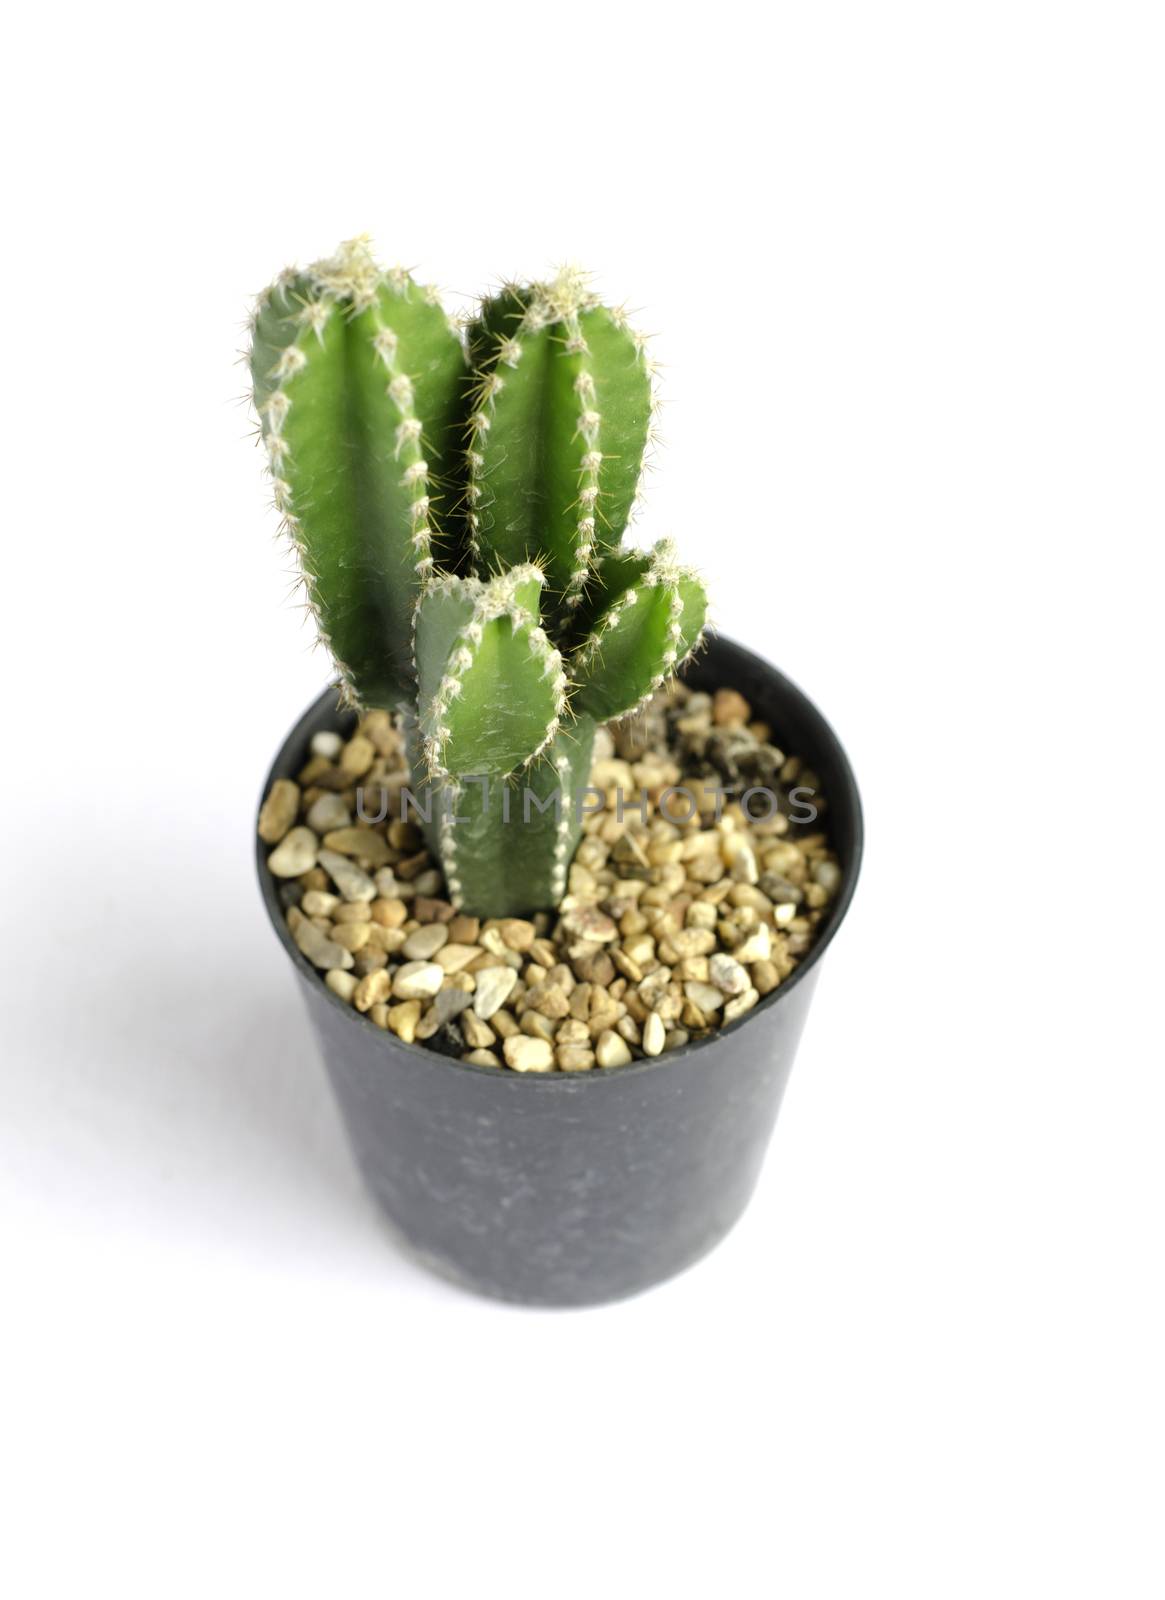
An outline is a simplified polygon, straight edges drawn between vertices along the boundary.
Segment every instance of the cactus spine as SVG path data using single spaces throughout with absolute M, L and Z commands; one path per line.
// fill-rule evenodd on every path
M 663 540 L 650 554 L 618 549 L 634 501 L 653 414 L 651 371 L 643 343 L 621 313 L 602 306 L 579 271 L 565 269 L 552 282 L 510 287 L 483 303 L 463 342 L 435 297 L 401 270 L 381 271 L 362 238 L 304 271 L 286 273 L 259 299 L 251 355 L 254 396 L 279 508 L 298 554 L 310 604 L 350 704 L 401 709 L 409 732 L 415 789 L 454 904 L 493 916 L 559 903 L 579 831 L 577 797 L 587 782 L 596 723 L 632 712 L 695 648 L 705 623 L 707 601 L 699 579 Z

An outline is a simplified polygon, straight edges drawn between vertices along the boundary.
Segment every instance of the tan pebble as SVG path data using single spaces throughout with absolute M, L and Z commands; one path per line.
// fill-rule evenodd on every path
M 354 969 L 358 975 L 363 976 L 373 971 L 384 969 L 388 963 L 388 954 L 384 951 L 376 948 L 370 941 L 353 955 Z
M 328 987 L 343 1000 L 350 1002 L 358 986 L 358 981 L 353 974 L 337 968 L 328 971 L 325 976 L 325 982 Z
M 595 1060 L 600 1067 L 609 1068 L 628 1064 L 632 1059 L 631 1051 L 626 1041 L 615 1032 L 609 1029 L 600 1033 L 595 1046 Z
M 332 936 L 337 943 L 354 954 L 363 948 L 369 941 L 372 926 L 368 923 L 347 922 L 336 924 L 333 929 Z
M 500 1009 L 490 1017 L 491 1025 L 497 1034 L 503 1039 L 514 1036 L 520 1032 L 520 1026 L 513 1014 L 505 1009 Z
M 310 917 L 322 916 L 331 917 L 342 904 L 338 896 L 322 890 L 311 889 L 305 892 L 300 903 L 303 912 Z
M 462 1015 L 459 1022 L 467 1044 L 474 1048 L 488 1048 L 494 1044 L 497 1036 L 491 1027 L 476 1016 L 472 1010 L 467 1010 Z
M 730 1000 L 724 1008 L 723 1017 L 725 1022 L 736 1020 L 756 1005 L 760 997 L 756 987 L 749 987 L 745 992 Z
M 275 876 L 286 878 L 298 877 L 316 865 L 318 853 L 318 841 L 316 835 L 308 828 L 300 826 L 291 829 L 268 857 L 267 866 Z
M 772 948 L 772 938 L 768 924 L 763 922 L 732 951 L 736 959 L 746 965 L 769 960 Z
M 378 923 L 369 923 L 369 943 L 378 949 L 390 954 L 400 953 L 405 941 L 405 935 L 402 929 L 397 929 L 385 927 Z
M 340 904 L 332 914 L 335 921 L 339 923 L 369 923 L 369 911 L 367 903 L 357 902 Z
M 575 1045 L 557 1045 L 555 1051 L 555 1062 L 561 1070 L 567 1072 L 592 1070 L 595 1064 L 595 1053 L 589 1046 Z
M 553 1069 L 554 1053 L 549 1041 L 518 1034 L 505 1040 L 503 1051 L 506 1063 L 511 1069 L 521 1072 L 547 1072 Z
M 694 1032 L 703 1032 L 710 1026 L 709 1018 L 689 999 L 685 999 L 683 1003 L 680 1018 L 686 1028 Z
M 676 955 L 681 960 L 707 955 L 716 948 L 716 936 L 712 930 L 701 928 L 683 928 L 676 932 L 668 941 Z
M 781 980 L 777 967 L 770 960 L 755 962 L 751 969 L 751 977 L 753 985 L 761 996 L 766 995 L 776 988 Z
M 476 1048 L 463 1054 L 461 1060 L 478 1066 L 501 1067 L 502 1062 L 495 1052 L 485 1048 Z
M 395 898 L 379 898 L 373 901 L 369 909 L 372 920 L 387 928 L 393 929 L 400 928 L 407 918 L 407 909 L 402 900 Z
M 493 927 L 482 931 L 477 942 L 480 947 L 491 954 L 504 959 L 511 953 L 505 943 L 499 928 Z
M 306 815 L 307 824 L 320 834 L 346 827 L 350 824 L 351 818 L 346 804 L 339 794 L 324 792 L 313 801 Z
M 663 1021 L 657 1012 L 652 1011 L 643 1027 L 641 1043 L 645 1054 L 650 1057 L 655 1057 L 661 1054 L 665 1045 L 665 1030 Z
M 725 688 L 716 691 L 713 697 L 712 714 L 713 722 L 719 727 L 743 727 L 751 721 L 752 711 L 749 702 L 734 689 Z
M 530 950 L 535 938 L 535 929 L 532 923 L 523 919 L 507 918 L 500 923 L 499 928 L 502 938 L 507 947 L 515 951 L 524 952 Z
M 555 1035 L 557 1043 L 568 1044 L 590 1045 L 590 1032 L 585 1022 L 575 1018 L 569 1018 L 562 1021 L 559 1025 Z
M 447 943 L 436 950 L 433 959 L 448 973 L 459 972 L 478 957 L 479 952 L 474 946 L 454 943 Z M 408 949 L 406 944 L 406 954 Z
M 687 928 L 711 931 L 715 929 L 717 914 L 716 907 L 702 900 L 695 900 L 688 906 L 685 916 Z
M 305 918 L 293 929 L 293 937 L 298 948 L 314 965 L 322 970 L 328 970 L 336 968 L 351 969 L 355 963 L 352 954 L 339 945 L 309 919 Z
M 686 1030 L 681 1028 L 673 1028 L 668 1031 L 665 1038 L 665 1049 L 669 1051 L 677 1049 L 689 1043 L 690 1035 Z
M 551 940 L 547 938 L 536 938 L 529 951 L 530 959 L 542 967 L 548 969 L 555 964 L 557 957 L 557 949 Z
M 721 952 L 710 957 L 708 964 L 708 978 L 711 984 L 728 996 L 742 996 L 751 986 L 748 971 L 737 959 Z
M 371 1006 L 367 1015 L 376 1026 L 387 1031 L 389 1026 L 388 1017 L 390 1008 L 383 1002 L 377 1002 Z
M 278 844 L 295 822 L 299 811 L 300 788 L 293 780 L 281 778 L 275 780 L 269 793 L 261 808 L 258 820 L 258 834 L 265 843 L 273 845 Z
M 343 855 L 360 860 L 374 869 L 385 866 L 391 854 L 388 844 L 383 836 L 366 827 L 353 826 L 330 831 L 323 839 L 324 847 Z
M 594 906 L 577 906 L 565 912 L 560 921 L 560 930 L 571 938 L 592 943 L 606 943 L 614 941 L 618 936 L 618 929 L 612 918 Z
M 325 848 L 319 852 L 319 863 L 325 869 L 345 901 L 369 903 L 377 896 L 374 881 L 351 860 L 338 852 L 329 851 Z
M 841 884 L 841 870 L 837 863 L 827 860 L 816 862 L 813 868 L 813 875 L 817 885 L 824 889 L 827 895 L 835 894 Z
M 399 816 L 388 825 L 388 838 L 394 848 L 405 851 L 415 851 L 422 841 L 422 834 L 415 824 Z
M 616 1024 L 615 1031 L 630 1044 L 635 1045 L 640 1044 L 641 1033 L 639 1024 L 628 1014 L 621 1017 Z
M 298 881 L 305 892 L 314 889 L 330 893 L 330 884 L 327 874 L 318 865 L 300 876 Z
M 705 1014 L 719 1010 L 724 1004 L 725 996 L 719 989 L 708 983 L 696 981 L 687 981 L 684 985 L 684 994 L 699 1010 Z
M 580 981 L 589 982 L 604 988 L 614 979 L 615 969 L 609 954 L 605 951 L 594 952 L 571 957 L 575 975 Z
M 449 939 L 451 944 L 472 946 L 476 944 L 480 931 L 480 922 L 478 918 L 459 914 L 454 916 L 448 924 L 449 932 Z
M 376 757 L 376 750 L 370 740 L 360 734 L 356 734 L 346 744 L 340 754 L 339 766 L 342 772 L 352 778 L 361 777 L 369 771 Z
M 392 981 L 387 971 L 382 969 L 369 973 L 360 979 L 353 996 L 353 1003 L 360 1012 L 367 1012 L 372 1004 L 387 1000 L 392 988 Z
M 446 925 L 439 923 L 422 926 L 408 935 L 403 947 L 403 954 L 412 961 L 429 961 L 448 941 L 448 929 Z
M 414 913 L 419 922 L 426 923 L 441 923 L 446 924 L 452 920 L 453 908 L 451 902 L 435 897 L 422 887 L 421 880 L 414 885 L 417 894 L 414 903 Z
M 569 1001 L 561 989 L 549 983 L 545 983 L 528 992 L 528 1004 L 532 1009 L 548 1019 L 556 1020 L 566 1017 L 569 1013 Z
M 389 1029 L 405 1042 L 413 1043 L 423 1007 L 418 1000 L 411 1000 L 404 1003 L 391 1007 L 388 1012 L 387 1018 Z
M 476 987 L 473 1008 L 476 1016 L 482 1020 L 487 1020 L 495 1014 L 510 996 L 517 982 L 517 973 L 507 966 L 488 969 L 476 974 Z
M 534 1011 L 528 1010 L 523 1013 L 520 1023 L 520 1031 L 525 1034 L 534 1037 L 552 1041 L 555 1036 L 555 1029 L 553 1021 Z

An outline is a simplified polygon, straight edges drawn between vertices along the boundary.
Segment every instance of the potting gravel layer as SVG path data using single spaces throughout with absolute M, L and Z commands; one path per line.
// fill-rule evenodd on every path
M 842 876 L 819 820 L 825 804 L 814 774 L 776 746 L 743 697 L 729 688 L 708 696 L 675 682 L 633 718 L 599 731 L 590 783 L 605 796 L 603 807 L 587 814 L 558 912 L 491 920 L 461 913 L 445 897 L 445 882 L 414 821 L 401 821 L 401 793 L 409 779 L 400 724 L 385 711 L 366 714 L 352 738 L 319 732 L 298 781 L 276 779 L 263 805 L 258 825 L 294 941 L 332 991 L 391 1034 L 478 1065 L 527 1072 L 606 1070 L 663 1054 L 744 1015 L 790 976 L 809 949 Z M 358 820 L 357 789 L 365 816 L 387 815 L 379 825 Z

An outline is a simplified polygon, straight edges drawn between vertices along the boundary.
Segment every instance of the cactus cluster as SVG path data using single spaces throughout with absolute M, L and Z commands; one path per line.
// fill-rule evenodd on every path
M 307 269 L 286 272 L 259 298 L 250 356 L 254 396 L 278 506 L 299 558 L 309 603 L 350 705 L 400 710 L 409 733 L 416 796 L 455 905 L 492 916 L 557 905 L 579 832 L 579 796 L 588 779 L 595 726 L 634 711 L 697 646 L 707 617 L 705 589 L 664 540 L 648 553 L 619 546 L 636 497 L 653 421 L 652 372 L 643 341 L 621 312 L 602 305 L 578 270 L 564 270 L 551 282 L 503 288 L 463 327 L 446 315 L 436 294 L 399 269 L 380 270 L 363 238 Z

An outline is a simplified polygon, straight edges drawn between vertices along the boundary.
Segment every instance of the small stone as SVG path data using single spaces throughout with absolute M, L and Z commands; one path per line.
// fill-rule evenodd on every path
M 684 994 L 704 1014 L 718 1010 L 724 1005 L 725 995 L 713 985 L 693 980 L 684 983 Z
M 665 1028 L 663 1022 L 658 1013 L 653 1011 L 649 1015 L 643 1026 L 641 1043 L 645 1056 L 656 1057 L 662 1053 L 665 1045 Z
M 344 948 L 355 954 L 368 944 L 371 932 L 371 923 L 345 922 L 335 924 L 332 934 L 333 939 Z
M 350 902 L 371 902 L 376 896 L 376 887 L 372 879 L 344 855 L 324 848 L 319 853 L 319 863 L 324 868 L 344 899 Z
M 421 961 L 410 961 L 399 968 L 392 981 L 392 994 L 400 1000 L 428 999 L 436 995 L 441 988 L 445 976 L 441 968 L 433 963 Z
M 495 1015 L 511 994 L 518 980 L 518 975 L 511 967 L 496 967 L 477 973 L 473 1007 L 474 1013 L 481 1020 L 487 1020 Z
M 550 983 L 542 983 L 528 992 L 527 1001 L 529 1008 L 546 1018 L 553 1020 L 565 1018 L 569 1013 L 569 1000 L 560 988 Z
M 755 854 L 750 845 L 745 842 L 736 847 L 729 865 L 730 876 L 738 883 L 757 885 L 759 877 L 759 871 Z
M 831 895 L 835 893 L 841 884 L 841 870 L 837 863 L 827 860 L 817 861 L 813 869 L 813 874 L 815 882 Z
M 714 932 L 699 928 L 683 928 L 670 937 L 668 941 L 678 957 L 682 960 L 710 954 L 716 947 L 716 938 Z
M 520 1030 L 525 1034 L 551 1042 L 555 1036 L 555 1026 L 552 1020 L 532 1010 L 526 1010 L 523 1014 L 520 1021 Z
M 529 951 L 537 933 L 532 923 L 523 919 L 509 918 L 500 922 L 499 929 L 504 943 L 509 949 L 519 952 Z
M 310 742 L 310 753 L 315 756 L 331 762 L 337 761 L 343 747 L 343 742 L 339 734 L 330 730 L 322 730 L 314 735 Z
M 261 809 L 258 820 L 258 834 L 266 844 L 276 845 L 282 839 L 295 822 L 299 810 L 300 794 L 299 786 L 291 779 L 279 778 L 274 783 Z
M 389 1029 L 404 1041 L 410 1043 L 414 1042 L 417 1028 L 421 1014 L 421 1003 L 415 999 L 390 1008 L 387 1017 Z
M 436 950 L 433 958 L 447 974 L 461 971 L 480 955 L 480 951 L 473 945 L 447 943 Z M 406 954 L 410 952 L 406 943 Z
M 347 806 L 339 794 L 332 793 L 322 793 L 312 804 L 307 813 L 307 822 L 317 833 L 322 834 L 347 827 L 351 820 Z
M 393 898 L 378 898 L 370 905 L 370 915 L 372 920 L 387 929 L 399 929 L 407 919 L 407 909 L 403 901 Z
M 717 953 L 710 957 L 708 974 L 710 982 L 727 996 L 741 996 L 751 987 L 749 975 L 745 967 L 736 959 L 724 953 Z
M 756 1005 L 760 997 L 756 987 L 749 987 L 746 991 L 730 1001 L 724 1008 L 723 1017 L 726 1023 L 737 1019 Z
M 369 942 L 353 955 L 354 970 L 361 978 L 371 972 L 386 968 L 388 963 L 388 954 Z
M 519 1024 L 512 1013 L 504 1009 L 499 1009 L 490 1019 L 494 1031 L 503 1039 L 511 1037 L 520 1032 Z
M 615 976 L 615 969 L 610 956 L 604 949 L 593 953 L 583 954 L 572 958 L 575 974 L 581 982 L 589 982 L 604 988 L 612 982 Z
M 352 778 L 362 777 L 369 771 L 376 757 L 376 751 L 372 742 L 361 734 L 355 734 L 340 751 L 339 765 L 343 773 Z
M 437 1016 L 439 1025 L 443 1025 L 461 1015 L 470 1005 L 473 997 L 472 992 L 454 988 L 440 990 L 435 999 L 433 1008 Z
M 351 1002 L 358 980 L 349 972 L 337 968 L 327 971 L 325 978 L 326 985 L 343 1000 Z
M 712 704 L 712 720 L 718 727 L 744 727 L 751 719 L 752 712 L 749 702 L 735 690 L 726 688 L 715 691 Z
M 360 826 L 349 826 L 330 831 L 323 839 L 325 849 L 364 861 L 374 869 L 384 866 L 389 860 L 390 850 L 385 838 L 369 828 Z
M 797 915 L 798 908 L 793 902 L 777 904 L 774 908 L 774 921 L 778 927 L 787 927 Z
M 472 946 L 476 944 L 480 933 L 480 921 L 477 917 L 462 915 L 455 915 L 448 924 L 450 944 Z
M 418 921 L 426 924 L 437 923 L 448 924 L 454 915 L 452 904 L 445 900 L 433 897 L 422 888 L 420 880 L 415 884 L 416 896 L 414 903 L 414 913 Z
M 599 1067 L 608 1068 L 626 1065 L 632 1060 L 631 1050 L 626 1042 L 614 1031 L 607 1029 L 600 1034 L 595 1044 L 595 1058 Z
M 480 1066 L 501 1067 L 502 1062 L 495 1052 L 484 1048 L 477 1048 L 465 1053 L 461 1058 L 465 1062 Z
M 309 961 L 321 970 L 342 969 L 352 969 L 354 962 L 352 954 L 344 949 L 307 918 L 303 918 L 295 927 L 293 934 L 296 945 Z
M 593 1070 L 596 1060 L 594 1052 L 589 1046 L 573 1045 L 557 1045 L 555 1051 L 555 1061 L 560 1070 L 569 1072 Z
M 387 971 L 381 969 L 369 973 L 360 979 L 353 996 L 353 1003 L 358 1011 L 367 1012 L 373 1004 L 386 1001 L 392 991 L 392 981 Z
M 761 996 L 766 995 L 778 986 L 780 979 L 780 974 L 775 964 L 767 960 L 757 962 L 752 966 L 751 973 L 752 984 Z
M 388 1020 L 389 1008 L 384 1002 L 378 1002 L 371 1007 L 367 1015 L 376 1026 L 387 1031 L 389 1025 Z
M 443 923 L 424 925 L 408 935 L 403 947 L 403 954 L 411 961 L 429 961 L 448 941 L 448 929 Z
M 520 1033 L 505 1041 L 503 1048 L 506 1063 L 511 1069 L 521 1072 L 544 1072 L 552 1070 L 554 1065 L 554 1052 L 549 1042 Z
M 307 916 L 330 918 L 342 904 L 338 896 L 326 891 L 311 889 L 303 893 L 300 902 L 300 907 Z
M 792 902 L 799 905 L 803 897 L 803 891 L 779 873 L 769 870 L 761 875 L 758 886 L 772 903 Z
M 496 1042 L 496 1034 L 489 1025 L 478 1018 L 472 1010 L 467 1010 L 461 1018 L 461 1027 L 466 1043 L 474 1048 L 488 1048 Z
M 768 960 L 771 954 L 772 944 L 771 934 L 767 923 L 762 923 L 734 949 L 734 956 L 737 961 L 747 965 Z
M 318 854 L 318 838 L 312 830 L 303 826 L 291 828 L 268 858 L 267 865 L 274 876 L 286 878 L 298 877 L 316 865 Z
M 618 928 L 610 917 L 594 906 L 578 906 L 564 913 L 560 921 L 560 929 L 571 938 L 596 943 L 607 943 L 618 939 Z

